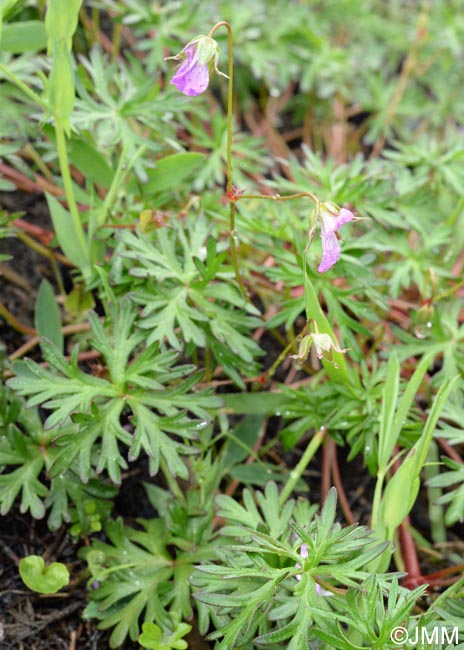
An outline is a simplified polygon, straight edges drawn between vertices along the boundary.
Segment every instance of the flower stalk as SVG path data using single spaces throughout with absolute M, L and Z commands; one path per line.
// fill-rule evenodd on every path
M 66 198 L 73 223 L 75 232 L 79 242 L 81 250 L 88 258 L 88 253 L 89 247 L 85 235 L 75 197 L 69 165 L 66 144 L 65 129 L 59 117 L 55 114 L 55 127 L 56 141 L 60 167 L 61 174 L 65 191 Z
M 290 472 L 290 476 L 284 486 L 279 498 L 279 504 L 282 506 L 294 490 L 296 484 L 311 461 L 322 443 L 327 432 L 326 428 L 323 425 L 314 435 L 300 460 L 294 469 Z
M 227 29 L 228 39 L 228 83 L 227 106 L 227 139 L 226 162 L 226 192 L 229 199 L 229 241 L 231 256 L 231 260 L 236 280 L 242 295 L 248 302 L 250 300 L 241 276 L 238 260 L 236 241 L 236 224 L 235 220 L 236 206 L 236 201 L 240 198 L 233 193 L 232 176 L 232 148 L 233 126 L 233 35 L 231 25 L 226 21 L 220 21 L 213 26 L 208 35 L 211 38 L 216 30 L 223 26 Z

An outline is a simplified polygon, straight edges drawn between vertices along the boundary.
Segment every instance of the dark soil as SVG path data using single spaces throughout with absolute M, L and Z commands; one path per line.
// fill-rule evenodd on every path
M 0 576 L 0 635 L 3 641 L 1 648 L 7 650 L 98 650 L 108 647 L 109 632 L 97 630 L 95 623 L 82 622 L 81 615 L 86 603 L 86 590 L 85 579 L 78 579 L 84 568 L 84 564 L 76 559 L 76 550 L 65 530 L 53 534 L 48 531 L 45 522 L 38 522 L 18 513 L 16 509 L 3 519 L 0 546 L 1 569 Z M 18 572 L 18 563 L 20 558 L 31 554 L 39 554 L 49 561 L 60 561 L 66 563 L 73 577 L 70 587 L 58 596 L 51 596 L 34 594 L 24 586 Z M 137 644 L 125 644 L 127 650 L 138 648 Z

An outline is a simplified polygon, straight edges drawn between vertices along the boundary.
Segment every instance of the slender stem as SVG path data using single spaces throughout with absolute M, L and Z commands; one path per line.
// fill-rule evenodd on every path
M 123 173 L 125 169 L 125 161 L 129 145 L 125 144 L 121 152 L 117 168 L 101 209 L 99 212 L 97 224 L 99 228 L 104 225 L 106 216 L 110 209 L 118 190 L 119 190 Z M 145 145 L 143 145 L 144 149 Z
M 163 458 L 160 458 L 160 467 L 162 471 L 168 485 L 170 492 L 174 495 L 180 500 L 184 500 L 184 495 L 179 485 L 176 480 L 172 475 L 166 463 Z
M 232 189 L 232 138 L 233 116 L 233 36 L 230 24 L 226 21 L 220 21 L 213 26 L 208 35 L 211 37 L 217 29 L 223 26 L 227 29 L 228 35 L 228 87 L 227 110 L 227 160 L 226 164 L 227 168 L 227 176 L 226 191 L 229 196 Z
M 232 265 L 237 283 L 238 283 L 241 294 L 248 302 L 252 302 L 246 290 L 241 277 L 238 260 L 236 244 L 235 216 L 236 204 L 235 200 L 230 200 L 229 215 L 229 226 L 230 230 L 229 235 L 229 241 Z
M 26 234 L 18 231 L 17 236 L 24 243 L 32 249 L 49 260 L 56 278 L 60 294 L 65 295 L 65 291 L 61 275 L 53 253 L 50 249 L 37 242 Z
M 25 155 L 30 157 L 40 170 L 45 178 L 53 184 L 53 175 L 50 169 L 45 163 L 38 152 L 34 148 L 29 142 L 24 147 L 23 151 Z
M 285 348 L 280 354 L 272 365 L 268 370 L 265 375 L 265 381 L 266 383 L 272 378 L 274 374 L 281 362 L 285 359 L 292 348 L 294 347 L 295 343 L 299 343 L 302 339 L 309 331 L 309 323 L 307 323 L 299 335 L 292 339 Z
M 36 335 L 37 331 L 33 328 L 24 325 L 17 320 L 14 315 L 9 312 L 5 305 L 0 302 L 0 314 L 11 327 L 20 333 L 24 335 Z
M 40 343 L 40 336 L 35 336 L 27 341 L 11 354 L 10 354 L 8 358 L 10 362 L 22 357 L 30 350 Z M 90 323 L 86 322 L 87 323 L 81 323 L 70 325 L 63 326 L 61 329 L 63 335 L 66 335 L 90 330 Z
M 447 298 L 457 292 L 460 288 L 464 286 L 464 280 L 459 282 L 458 282 L 447 290 L 440 294 L 436 297 L 435 302 L 436 303 L 446 298 Z
M 337 456 L 337 446 L 334 440 L 329 437 L 328 441 L 332 448 L 332 453 L 331 472 L 334 485 L 337 491 L 338 499 L 342 511 L 348 524 L 352 525 L 356 523 L 356 520 L 351 509 L 350 505 L 343 486 Z
M 46 110 L 49 108 L 46 102 L 20 79 L 5 66 L 2 64 L 0 64 L 0 72 L 4 74 L 8 79 L 8 80 L 20 89 L 31 99 L 36 103 Z
M 461 196 L 456 205 L 454 209 L 446 221 L 446 224 L 450 226 L 454 226 L 464 207 L 464 196 Z
M 111 55 L 111 61 L 115 60 L 119 54 L 121 43 L 122 24 L 116 21 L 113 25 L 113 36 L 112 40 L 113 44 Z
M 226 164 L 226 192 L 230 201 L 229 216 L 229 241 L 232 265 L 237 283 L 238 283 L 241 294 L 248 302 L 251 302 L 242 280 L 239 267 L 236 244 L 235 216 L 236 208 L 236 198 L 233 194 L 232 175 L 232 148 L 233 126 L 233 36 L 230 24 L 226 21 L 220 21 L 213 26 L 209 33 L 210 38 L 218 28 L 223 27 L 227 28 L 228 38 L 228 85 L 227 108 L 227 141 Z
M 306 468 L 314 456 L 323 441 L 326 434 L 326 429 L 323 425 L 316 433 L 311 440 L 302 457 L 295 468 L 291 471 L 288 479 L 284 486 L 279 498 L 279 504 L 283 505 L 292 492 L 296 484 L 301 477 Z
M 399 105 L 403 96 L 409 79 L 418 61 L 417 53 L 419 45 L 424 37 L 430 9 L 430 3 L 426 0 L 423 4 L 422 9 L 417 20 L 416 33 L 403 64 L 385 117 L 383 121 L 383 129 L 376 141 L 371 152 L 370 159 L 377 157 L 384 146 L 388 130 L 393 122 L 395 116 Z
M 246 199 L 271 200 L 272 201 L 284 201 L 307 197 L 314 201 L 316 205 L 319 204 L 319 200 L 313 193 L 309 192 L 300 192 L 291 195 L 283 196 L 278 194 L 270 195 L 254 195 L 244 194 L 236 197 L 236 201 Z
M 79 212 L 76 201 L 73 188 L 68 159 L 65 134 L 63 124 L 59 118 L 55 115 L 55 126 L 56 140 L 60 166 L 61 174 L 66 195 L 68 205 L 74 226 L 75 233 L 79 241 L 80 247 L 84 255 L 88 258 L 88 246 L 82 225 Z
M 405 570 L 408 575 L 404 582 L 407 587 L 411 589 L 416 587 L 423 582 L 422 578 L 422 574 L 419 562 L 416 545 L 410 531 L 410 519 L 408 515 L 400 526 L 397 532 L 400 544 L 395 544 L 395 550 L 401 550 L 400 558 L 399 562 L 404 563 L 404 567 L 400 565 L 399 570 Z
M 379 468 L 377 473 L 377 477 L 374 494 L 373 500 L 371 520 L 371 528 L 376 531 L 380 523 L 380 515 L 381 501 L 383 486 L 385 478 L 385 470 Z
M 438 607 L 443 607 L 445 601 L 449 598 L 454 594 L 460 591 L 464 586 L 464 576 L 453 584 L 447 589 L 440 594 L 431 604 L 431 610 L 437 610 Z
M 302 198 L 310 198 L 318 207 L 319 203 L 318 199 L 312 192 L 301 192 L 285 196 L 280 196 L 279 194 L 271 195 L 252 195 L 248 194 L 240 195 L 242 194 L 232 192 L 229 196 L 230 200 L 230 211 L 231 235 L 235 227 L 235 204 L 240 200 L 247 199 L 277 201 L 287 201 Z M 232 249 L 232 240 L 231 242 L 232 259 L 234 263 L 235 249 L 235 241 Z M 242 287 L 241 280 L 236 271 L 236 276 L 240 286 Z

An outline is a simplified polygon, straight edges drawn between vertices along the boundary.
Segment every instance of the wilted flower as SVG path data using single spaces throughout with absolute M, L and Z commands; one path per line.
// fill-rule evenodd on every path
M 207 89 L 209 82 L 209 76 L 211 67 L 220 75 L 228 77 L 217 69 L 217 65 L 219 50 L 217 42 L 209 36 L 199 36 L 189 42 L 181 52 L 175 56 L 166 58 L 177 60 L 183 59 L 183 61 L 172 79 L 170 83 L 174 85 L 183 93 L 189 96 L 196 96 L 203 93 Z
M 318 331 L 316 322 L 314 321 L 315 332 L 305 336 L 301 341 L 296 355 L 291 355 L 291 358 L 295 359 L 299 365 L 303 365 L 306 361 L 309 355 L 311 345 L 314 344 L 318 359 L 324 358 L 332 363 L 337 369 L 338 365 L 334 362 L 333 355 L 333 351 L 340 353 L 344 353 L 348 351 L 348 349 L 341 349 L 337 343 L 332 338 L 329 334 L 323 333 L 319 333 Z
M 336 232 L 342 225 L 355 218 L 352 212 L 344 208 L 339 210 L 334 204 L 328 203 L 322 203 L 320 206 L 321 230 L 322 248 L 323 254 L 321 262 L 318 268 L 318 272 L 325 272 L 331 268 L 339 259 L 341 252 L 341 248 L 337 238 Z
M 304 336 L 301 341 L 298 348 L 298 353 L 295 355 L 291 355 L 291 358 L 296 360 L 298 365 L 303 365 L 306 361 L 309 355 L 310 348 L 312 343 L 312 334 Z
M 318 358 L 320 359 L 324 358 L 334 364 L 335 367 L 338 367 L 333 358 L 333 351 L 340 353 L 344 353 L 348 351 L 348 349 L 341 349 L 338 344 L 334 342 L 330 335 L 322 333 L 313 333 L 312 336 L 314 345 L 316 349 L 316 353 Z

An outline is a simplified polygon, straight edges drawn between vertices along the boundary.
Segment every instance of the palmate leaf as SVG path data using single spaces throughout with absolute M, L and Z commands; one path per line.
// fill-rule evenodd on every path
M 37 408 L 26 408 L 23 400 L 13 397 L 5 387 L 0 392 L 0 514 L 5 515 L 15 502 L 20 501 L 20 512 L 30 511 L 32 516 L 38 519 L 44 516 L 47 508 L 51 508 L 47 523 L 51 530 L 57 530 L 64 521 L 71 521 L 70 509 L 75 506 L 78 518 L 84 526 L 88 517 L 84 507 L 91 501 L 100 515 L 111 510 L 111 502 L 107 500 L 115 494 L 115 489 L 101 480 L 92 479 L 88 485 L 83 485 L 73 470 L 61 472 L 57 477 L 50 477 L 49 469 L 59 453 L 54 440 L 56 434 L 53 430 L 45 431 Z M 76 427 L 72 424 L 66 426 L 63 432 L 71 433 Z
M 292 638 L 287 647 L 297 650 L 307 650 L 313 615 L 317 608 L 324 612 L 316 586 L 316 579 L 320 577 L 335 585 L 342 585 L 353 589 L 355 595 L 369 575 L 365 568 L 368 562 L 383 552 L 386 544 L 372 544 L 371 531 L 364 527 L 354 525 L 343 527 L 335 521 L 336 507 L 336 494 L 334 489 L 330 490 L 321 513 L 314 518 L 308 506 L 298 513 L 301 504 L 280 504 L 276 485 L 269 484 L 264 494 L 244 491 L 243 506 L 227 496 L 218 496 L 219 514 L 227 522 L 221 532 L 228 537 L 235 537 L 236 543 L 230 546 L 217 547 L 215 565 L 201 564 L 191 579 L 198 589 L 194 596 L 205 606 L 227 616 L 229 620 L 214 632 L 209 638 L 222 639 L 219 647 L 229 650 L 251 641 L 259 630 L 259 636 L 253 639 L 254 643 L 268 645 Z M 300 555 L 303 542 L 307 547 L 307 558 Z M 325 615 L 335 619 L 329 607 Z M 264 516 L 257 510 L 257 500 Z M 275 628 L 274 621 L 279 623 Z
M 161 521 L 153 519 L 149 521 L 141 521 L 145 531 L 137 531 L 123 526 L 121 520 L 110 522 L 104 527 L 111 543 L 95 541 L 92 547 L 84 549 L 82 553 L 87 560 L 92 578 L 100 583 L 99 587 L 91 592 L 92 601 L 83 614 L 101 619 L 100 628 L 114 627 L 110 640 L 110 647 L 114 648 L 122 644 L 128 633 L 134 641 L 139 633 L 138 618 L 145 609 L 145 621 L 165 622 L 167 615 L 159 596 L 160 587 L 167 586 L 172 575 L 172 560 L 166 549 L 167 535 Z
M 171 353 L 160 353 L 157 343 L 143 349 L 144 333 L 135 329 L 136 310 L 131 302 L 125 298 L 119 305 L 111 305 L 108 310 L 111 329 L 105 328 L 96 315 L 90 316 L 95 348 L 101 352 L 108 371 L 108 378 L 95 377 L 82 371 L 78 366 L 76 348 L 69 362 L 51 342 L 45 339 L 41 341 L 44 356 L 50 367 L 45 369 L 29 359 L 14 365 L 16 376 L 9 380 L 9 386 L 28 399 L 27 406 L 39 405 L 52 411 L 44 426 L 53 432 L 60 450 L 56 456 L 51 472 L 53 477 L 68 469 L 76 459 L 81 481 L 88 482 L 93 468 L 99 473 L 106 471 L 115 484 L 121 481 L 121 470 L 127 467 L 126 455 L 121 448 L 128 447 L 128 459 L 136 459 L 142 451 L 148 455 L 152 474 L 158 471 L 160 459 L 164 459 L 171 474 L 187 477 L 187 470 L 180 454 L 195 452 L 184 442 L 196 439 L 199 431 L 210 417 L 209 409 L 219 406 L 220 400 L 204 391 L 194 392 L 199 374 L 189 376 L 192 366 L 171 367 L 177 357 Z M 63 431 L 61 426 L 71 420 L 77 425 L 74 429 Z M 139 347 L 143 348 L 132 364 L 132 359 Z
M 23 513 L 29 510 L 34 518 L 42 518 L 45 513 L 43 498 L 48 494 L 48 489 L 41 479 L 41 474 L 46 465 L 49 453 L 50 434 L 44 432 L 40 418 L 36 409 L 25 409 L 23 401 L 13 397 L 4 385 L 0 390 L 0 514 L 5 515 L 12 506 L 16 499 L 20 498 L 20 511 Z
M 279 578 L 277 577 L 254 589 L 245 595 L 229 596 L 223 593 L 213 594 L 203 592 L 195 594 L 196 598 L 203 603 L 212 605 L 221 609 L 230 607 L 234 610 L 230 620 L 225 626 L 209 635 L 209 639 L 223 638 L 220 647 L 229 650 L 252 639 L 261 618 L 266 618 L 262 611 L 274 594 Z
M 66 473 L 60 474 L 51 479 L 49 492 L 45 500 L 45 506 L 50 508 L 50 513 L 47 522 L 49 529 L 53 531 L 57 531 L 64 522 L 68 523 L 74 522 L 70 532 L 74 536 L 84 536 L 101 529 L 102 523 L 109 517 L 113 504 L 112 499 L 117 495 L 117 489 L 108 482 L 101 479 L 91 478 L 85 485 L 74 470 L 70 469 Z
M 342 596 L 336 595 L 330 599 L 331 610 L 310 604 L 309 613 L 313 619 L 312 634 L 328 643 L 333 647 L 350 649 L 368 647 L 380 650 L 391 650 L 391 631 L 399 626 L 407 628 L 413 606 L 427 588 L 422 586 L 412 591 L 399 586 L 397 577 L 389 575 L 386 578 L 381 574 L 374 576 L 370 576 L 364 583 L 363 589 L 355 588 L 350 589 Z M 354 645 L 352 637 L 356 634 L 359 645 Z M 388 607 L 385 606 L 385 597 L 388 591 Z
M 49 489 L 38 479 L 45 464 L 40 448 L 28 439 L 11 425 L 11 448 L 4 450 L 4 440 L 0 445 L 0 465 L 13 462 L 20 467 L 8 472 L 3 472 L 0 476 L 0 514 L 5 515 L 10 509 L 17 497 L 21 493 L 20 511 L 23 513 L 29 510 L 33 517 L 40 519 L 45 515 L 45 508 L 42 498 L 47 495 Z
M 210 235 L 210 227 L 201 215 L 194 222 L 187 222 L 187 228 L 179 222 L 170 230 L 164 228 L 151 235 L 124 232 L 120 234 L 121 245 L 118 250 L 120 256 L 133 262 L 128 272 L 135 277 L 144 279 L 143 284 L 135 282 L 136 289 L 131 293 L 133 301 L 143 306 L 142 319 L 138 326 L 149 331 L 148 343 L 166 341 L 178 351 L 189 345 L 206 348 L 212 352 L 217 361 L 234 380 L 239 380 L 237 371 L 255 372 L 254 359 L 262 352 L 249 333 L 262 324 L 258 318 L 259 312 L 244 300 L 230 279 L 231 275 L 230 269 L 223 264 L 225 253 Z
M 163 519 L 140 520 L 136 521 L 142 528 L 136 529 L 123 526 L 121 520 L 107 522 L 105 530 L 110 542 L 94 540 L 92 546 L 81 551 L 88 563 L 92 582 L 96 580 L 99 586 L 90 591 L 91 602 L 85 611 L 86 616 L 100 619 L 99 627 L 104 629 L 114 627 L 110 640 L 110 647 L 119 647 L 129 635 L 132 640 L 137 640 L 139 632 L 139 618 L 143 615 L 144 622 L 154 622 L 165 630 L 172 626 L 172 617 L 179 619 L 191 617 L 192 611 L 189 578 L 195 562 L 213 557 L 213 550 L 204 543 L 196 553 L 196 546 L 191 544 L 184 550 Z M 214 512 L 210 511 L 205 516 L 210 520 Z
M 53 414 L 45 421 L 45 428 L 51 428 L 65 421 L 68 416 L 75 412 L 88 410 L 91 403 L 99 397 L 113 397 L 117 395 L 117 390 L 107 381 L 85 374 L 77 366 L 77 348 L 69 363 L 52 342 L 41 338 L 41 345 L 44 357 L 50 365 L 66 377 L 66 381 L 53 372 L 28 359 L 16 362 L 13 367 L 16 376 L 7 381 L 7 385 L 19 395 L 30 397 L 27 402 L 28 407 L 40 405 L 45 408 L 53 410 Z

